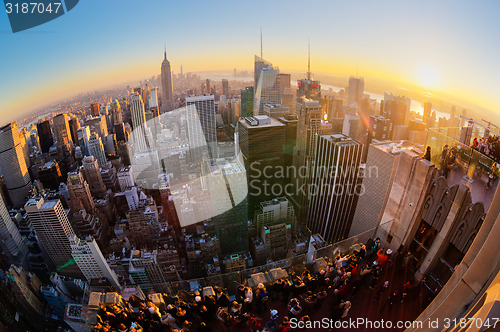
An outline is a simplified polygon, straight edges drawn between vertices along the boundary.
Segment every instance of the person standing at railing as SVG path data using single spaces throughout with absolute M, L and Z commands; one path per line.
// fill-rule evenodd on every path
M 247 287 L 245 287 L 245 293 L 244 304 L 244 308 L 245 312 L 250 312 L 252 307 L 253 299 L 253 293 L 251 288 Z
M 423 159 L 430 161 L 431 161 L 431 147 L 429 146 L 427 146 L 426 151 L 423 157 Z

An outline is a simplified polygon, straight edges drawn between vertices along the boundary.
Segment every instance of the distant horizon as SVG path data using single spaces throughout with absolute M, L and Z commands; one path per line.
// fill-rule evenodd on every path
M 420 102 L 425 102 L 424 98 L 414 98 L 415 94 L 423 93 L 427 91 L 415 91 L 414 88 L 422 88 L 411 84 L 374 77 L 367 77 L 357 74 L 365 80 L 365 92 L 379 94 L 388 93 L 404 95 L 412 100 Z M 127 85 L 134 84 L 138 84 L 141 82 L 160 75 L 160 69 L 156 74 L 146 75 L 140 78 L 126 80 L 97 88 L 77 92 L 53 101 L 49 102 L 8 121 L 20 120 L 44 111 L 44 108 L 48 108 L 62 103 L 67 99 L 73 99 L 81 95 L 110 89 L 123 88 Z M 457 114 L 464 108 L 474 114 L 480 111 L 492 112 L 488 116 L 493 115 L 495 111 L 470 101 L 446 94 L 439 91 L 429 90 L 434 96 L 426 100 L 438 100 L 450 105 L 454 105 L 458 107 Z M 230 76 L 234 73 L 234 69 L 241 72 L 245 71 L 249 73 L 249 76 L 243 78 L 247 78 L 253 82 L 253 69 L 236 68 L 228 69 L 189 71 L 182 70 L 184 75 L 191 73 L 201 76 L 222 76 L 226 75 Z M 346 74 L 322 72 L 312 72 L 313 78 L 320 80 L 322 84 L 332 85 L 330 83 L 326 83 L 315 77 L 327 77 L 344 81 L 345 86 L 341 86 L 337 83 L 338 88 L 347 88 L 348 80 L 356 74 Z M 291 75 L 299 79 L 301 74 L 305 76 L 306 72 L 294 71 L 284 71 L 279 71 Z M 179 71 L 175 71 L 172 65 L 172 72 L 175 76 L 180 73 L 180 64 L 178 67 Z M 393 86 L 391 87 L 374 87 L 381 84 Z M 406 90 L 406 94 L 404 91 L 396 92 L 397 89 Z M 450 110 L 440 110 L 445 113 L 449 113 Z M 376 84 L 373 80 L 379 81 Z M 235 78 L 242 78 L 237 76 Z M 328 89 L 321 89 L 326 91 Z
M 471 2 L 446 0 L 438 1 L 425 0 L 414 2 L 360 0 L 356 3 L 335 1 L 313 1 L 307 4 L 294 0 L 285 3 L 257 0 L 251 3 L 223 3 L 208 6 L 205 2 L 151 2 L 139 3 L 135 0 L 105 1 L 85 0 L 62 17 L 26 31 L 12 33 L 6 12 L 0 14 L 0 24 L 3 66 L 0 84 L 1 116 L 6 119 L 20 116 L 49 103 L 86 91 L 91 91 L 122 82 L 138 80 L 159 73 L 166 43 L 167 56 L 177 73 L 182 63 L 185 72 L 211 71 L 215 68 L 253 68 L 253 55 L 261 52 L 260 28 L 262 31 L 263 57 L 284 72 L 306 73 L 309 43 L 311 52 L 311 71 L 318 74 L 350 76 L 358 72 L 360 76 L 402 83 L 406 86 L 420 86 L 419 90 L 439 92 L 493 111 L 496 115 L 500 113 L 497 80 L 500 75 L 500 63 L 496 57 L 500 52 L 500 22 L 496 16 L 500 9 L 500 1 Z

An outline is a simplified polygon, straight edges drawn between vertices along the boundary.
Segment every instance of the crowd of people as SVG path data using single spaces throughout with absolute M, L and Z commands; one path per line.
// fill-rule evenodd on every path
M 491 158 L 497 162 L 500 162 L 500 140 L 499 136 L 495 135 L 489 135 L 486 137 L 482 137 L 478 139 L 475 137 L 471 145 L 472 148 L 482 153 Z
M 383 279 L 385 269 L 403 268 L 408 262 L 408 255 L 382 248 L 379 238 L 366 245 L 361 245 L 350 254 L 343 257 L 339 254 L 324 267 L 315 273 L 306 269 L 300 274 L 293 273 L 287 278 L 280 279 L 267 286 L 261 283 L 254 289 L 245 285 L 238 285 L 233 301 L 222 288 L 215 287 L 215 294 L 203 296 L 202 290 L 175 296 L 163 294 L 163 301 L 156 305 L 150 301 L 144 301 L 133 294 L 124 306 L 116 305 L 109 306 L 101 305 L 93 331 L 183 331 L 198 331 L 202 332 L 239 330 L 246 331 L 291 331 L 291 321 L 304 322 L 311 320 L 311 314 L 327 305 L 331 319 L 335 321 L 346 319 L 352 307 L 351 301 L 363 287 L 369 287 L 373 295 L 373 301 L 379 301 L 378 305 L 385 306 L 404 302 L 407 294 L 415 286 L 410 282 L 406 282 L 403 287 L 393 287 L 389 294 L 390 282 Z

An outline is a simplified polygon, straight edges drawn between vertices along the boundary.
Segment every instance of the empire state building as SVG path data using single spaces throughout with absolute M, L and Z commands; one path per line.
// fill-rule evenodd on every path
M 175 107 L 173 91 L 172 76 L 170 62 L 167 60 L 166 51 L 165 49 L 164 55 L 164 59 L 161 66 L 161 79 L 162 99 L 163 103 L 162 107 L 164 112 L 173 110 Z

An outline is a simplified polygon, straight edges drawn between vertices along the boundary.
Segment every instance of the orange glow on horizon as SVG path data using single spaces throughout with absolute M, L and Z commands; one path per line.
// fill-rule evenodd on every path
M 69 79 L 62 77 L 55 78 L 39 89 L 23 90 L 16 96 L 12 96 L 4 105 L 2 117 L 13 119 L 32 111 L 43 105 L 58 101 L 84 92 L 96 90 L 131 81 L 139 81 L 159 74 L 162 57 L 148 57 L 148 58 L 138 66 L 131 67 L 129 62 L 116 63 L 112 68 L 96 68 L 97 74 L 92 74 L 82 68 L 72 73 Z M 212 57 L 200 57 L 198 53 L 183 57 L 180 62 L 174 55 L 169 56 L 173 72 L 178 74 L 181 63 L 185 72 L 194 72 L 216 70 L 224 70 L 231 71 L 235 68 L 253 73 L 253 56 L 235 51 L 229 51 L 222 56 Z M 367 60 L 358 63 L 359 75 L 365 78 L 365 82 L 370 86 L 370 78 L 377 79 L 414 86 L 420 86 L 424 89 L 435 89 L 438 82 L 437 71 L 431 67 L 421 67 L 419 71 L 419 82 L 415 82 L 415 78 L 406 73 L 399 72 L 389 64 L 385 65 L 371 61 Z M 316 56 L 311 59 L 311 69 L 313 73 L 344 77 L 348 77 L 355 74 L 356 68 L 351 59 L 335 58 L 323 56 Z M 280 68 L 281 72 L 303 73 L 307 72 L 307 59 L 306 54 L 300 58 L 296 53 L 292 58 L 289 53 L 285 54 L 272 53 L 268 57 L 264 53 L 264 58 Z M 498 101 L 491 96 L 482 96 L 477 92 L 473 91 L 447 90 L 443 88 L 439 91 L 490 109 L 495 109 L 500 106 Z

